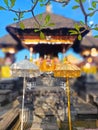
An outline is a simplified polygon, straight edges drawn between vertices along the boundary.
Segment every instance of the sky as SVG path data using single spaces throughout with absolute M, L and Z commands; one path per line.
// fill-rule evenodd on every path
M 59 15 L 70 18 L 76 21 L 84 20 L 84 18 L 80 9 L 74 10 L 72 10 L 72 6 L 77 4 L 73 1 L 75 0 L 70 0 L 70 1 L 67 6 L 63 7 L 62 6 L 62 5 L 56 2 L 52 2 L 52 12 Z M 0 37 L 4 36 L 4 35 L 8 34 L 8 33 L 5 28 L 6 26 L 11 24 L 14 23 L 13 17 L 14 18 L 15 18 L 15 14 L 11 12 L 5 11 L 0 11 Z M 14 9 L 20 9 L 25 10 L 31 7 L 30 0 L 16 0 L 16 3 Z M 39 5 L 35 8 L 34 12 L 36 16 L 37 14 L 45 12 L 46 8 L 44 7 L 40 7 Z M 94 23 L 98 23 L 98 13 L 95 13 L 97 14 L 93 16 L 95 17 L 91 17 L 89 20 L 92 22 L 93 21 Z M 91 6 L 91 1 L 93 0 L 88 0 L 86 4 L 85 5 L 86 8 Z M 24 15 L 24 19 L 32 17 L 33 16 L 29 13 L 28 13 Z M 4 6 L 3 0 L 0 0 L 0 5 Z M 3 57 L 4 57 L 4 53 L 3 55 L 0 49 L 0 56 Z M 97 32 L 93 32 L 93 35 L 97 34 Z

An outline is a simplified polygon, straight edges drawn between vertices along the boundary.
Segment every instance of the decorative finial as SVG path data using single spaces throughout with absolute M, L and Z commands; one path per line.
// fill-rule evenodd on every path
M 52 13 L 52 5 L 51 4 L 47 4 L 46 7 L 46 12 L 51 13 Z

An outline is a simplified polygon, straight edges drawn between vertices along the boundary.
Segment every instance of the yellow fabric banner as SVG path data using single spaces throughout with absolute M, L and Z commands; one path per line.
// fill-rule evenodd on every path
M 2 66 L 1 69 L 1 78 L 10 78 L 11 77 L 10 68 L 9 66 Z

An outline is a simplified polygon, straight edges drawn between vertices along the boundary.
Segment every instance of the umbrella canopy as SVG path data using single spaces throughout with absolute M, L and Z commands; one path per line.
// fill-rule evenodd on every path
M 65 63 L 61 63 L 57 65 L 54 71 L 54 76 L 57 77 L 66 77 L 70 78 L 75 77 L 79 77 L 81 72 L 79 67 L 78 67 L 75 65 L 74 65 L 67 61 L 63 62 Z
M 12 64 L 10 68 L 11 68 L 12 76 L 17 77 L 36 77 L 40 75 L 40 73 L 39 69 L 34 63 L 27 59 L 24 59 L 23 61 Z

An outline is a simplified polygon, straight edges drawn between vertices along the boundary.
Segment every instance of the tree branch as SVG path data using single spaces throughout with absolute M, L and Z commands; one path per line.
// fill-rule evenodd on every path
M 87 27 L 88 26 L 87 23 L 87 16 L 88 16 L 85 10 L 83 5 L 82 0 L 79 0 L 81 10 L 84 15 L 85 19 L 85 23 Z
M 20 11 L 22 10 L 17 10 L 9 9 L 9 11 L 11 11 L 15 13 L 25 13 L 32 12 L 36 6 L 39 1 L 40 0 L 36 0 L 34 4 L 31 9 Z
M 95 10 L 87 14 L 87 16 L 91 16 L 89 15 L 93 13 L 94 15 L 98 10 L 98 9 Z

